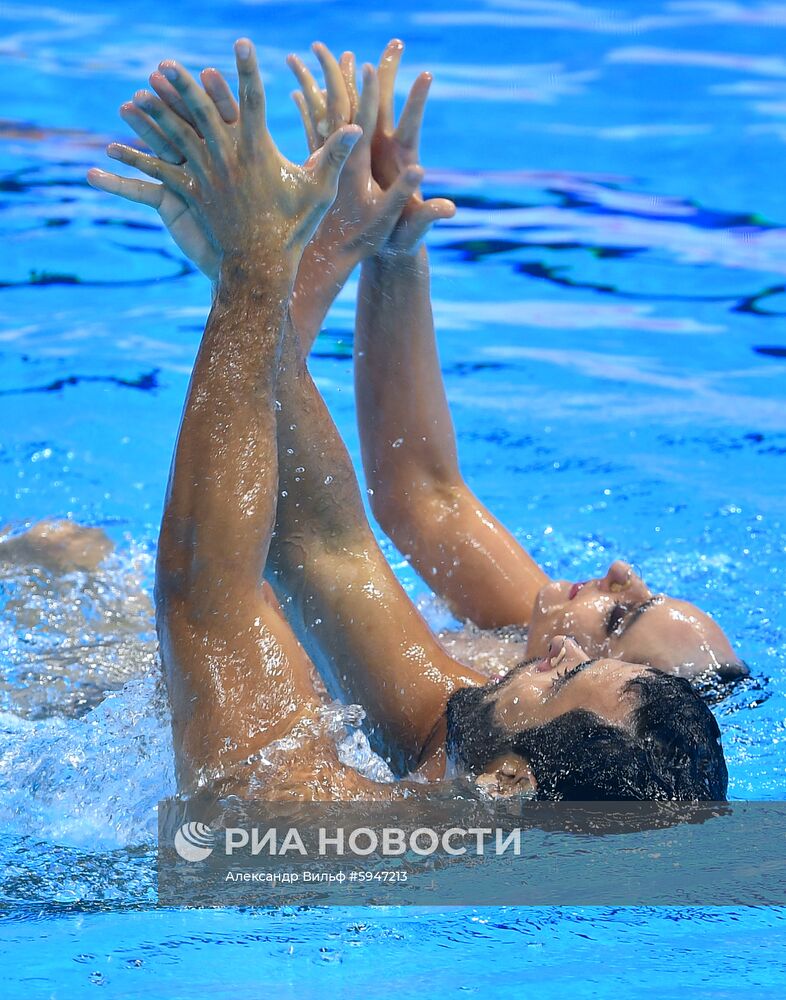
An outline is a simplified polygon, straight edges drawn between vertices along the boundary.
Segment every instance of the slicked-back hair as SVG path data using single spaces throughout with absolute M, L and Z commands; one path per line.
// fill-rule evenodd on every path
M 578 709 L 563 714 L 545 724 L 512 733 L 494 720 L 497 685 L 461 689 L 452 695 L 447 706 L 447 746 L 450 756 L 468 773 L 478 773 L 500 754 L 513 751 L 528 761 L 536 780 L 539 800 L 608 801 L 640 800 L 725 801 L 728 777 L 717 721 L 687 680 L 650 669 L 627 683 L 625 690 L 635 697 L 630 729 L 610 724 L 591 711 Z

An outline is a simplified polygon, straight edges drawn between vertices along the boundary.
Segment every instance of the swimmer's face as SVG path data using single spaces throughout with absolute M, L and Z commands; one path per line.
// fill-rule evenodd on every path
M 580 583 L 553 581 L 540 589 L 530 626 L 527 651 L 529 657 L 545 656 L 550 638 L 561 633 L 572 636 L 590 657 L 609 658 L 654 667 L 667 672 L 689 677 L 715 672 L 728 676 L 747 674 L 747 670 L 734 652 L 722 631 L 708 616 L 692 604 L 660 594 L 654 595 L 627 563 L 615 561 L 604 577 Z
M 592 712 L 611 725 L 626 728 L 636 704 L 636 696 L 628 688 L 629 683 L 647 670 L 639 664 L 633 664 L 610 658 L 590 659 L 585 651 L 574 641 L 564 636 L 558 636 L 551 639 L 545 656 L 522 664 L 501 681 L 494 696 L 494 724 L 511 735 L 545 725 L 566 713 L 581 709 Z M 475 779 L 489 796 L 495 797 L 522 794 L 536 789 L 535 777 L 527 761 L 514 752 L 508 751 L 490 761 Z
M 583 709 L 594 713 L 610 724 L 624 727 L 635 705 L 633 696 L 626 688 L 630 681 L 644 673 L 647 668 L 615 658 L 605 657 L 594 659 L 570 637 L 558 636 L 551 640 L 544 656 L 515 668 L 499 685 L 499 690 L 494 696 L 494 721 L 510 732 L 518 732 L 546 724 L 567 712 Z

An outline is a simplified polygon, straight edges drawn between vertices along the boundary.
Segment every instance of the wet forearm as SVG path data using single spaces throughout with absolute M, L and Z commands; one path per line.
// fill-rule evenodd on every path
M 414 256 L 380 257 L 364 262 L 359 286 L 355 346 L 355 375 L 357 408 L 364 468 L 367 480 L 376 502 L 438 483 L 453 484 L 460 482 L 454 433 L 440 368 L 431 309 L 429 268 L 425 248 Z
M 470 490 L 459 471 L 455 435 L 444 388 L 435 339 L 427 258 L 423 249 L 415 257 L 381 258 L 364 265 L 360 284 L 355 349 L 356 397 L 364 467 L 375 514 L 384 530 L 432 589 L 448 602 L 456 614 L 484 627 L 527 622 L 538 590 L 548 579 L 512 536 Z
M 275 392 L 282 326 L 294 273 L 288 262 L 277 259 L 252 267 L 241 261 L 225 263 L 193 371 L 175 453 L 159 543 L 157 591 L 199 593 L 206 597 L 217 588 L 254 587 L 260 580 L 275 511 L 277 467 Z
M 293 324 L 300 341 L 303 355 L 307 355 L 320 332 L 327 313 L 348 279 L 355 265 L 355 261 L 340 251 L 326 248 L 317 241 L 312 241 L 305 249 L 298 271 L 293 293 L 290 311 Z
M 363 703 L 383 743 L 411 766 L 450 692 L 461 683 L 473 683 L 474 675 L 453 663 L 438 644 L 404 592 L 376 542 L 367 521 L 351 461 L 336 428 L 296 348 L 294 333 L 286 331 L 277 390 L 279 403 L 279 502 L 268 570 L 278 592 L 286 601 L 287 613 L 309 654 L 334 680 L 343 697 Z

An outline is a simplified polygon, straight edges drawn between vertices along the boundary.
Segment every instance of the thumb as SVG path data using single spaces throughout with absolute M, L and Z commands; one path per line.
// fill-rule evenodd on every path
M 434 198 L 424 202 L 418 209 L 410 214 L 399 223 L 390 240 L 393 249 L 406 253 L 411 253 L 416 250 L 431 227 L 438 220 L 452 217 L 455 213 L 455 204 L 448 199 L 440 198 Z
M 356 125 L 347 125 L 333 133 L 314 157 L 314 167 L 316 178 L 320 184 L 335 192 L 340 174 L 348 156 L 362 134 L 362 130 Z
M 422 168 L 412 165 L 403 170 L 392 186 L 386 191 L 377 211 L 375 219 L 367 234 L 367 238 L 373 242 L 381 242 L 386 240 L 390 235 L 398 222 L 402 212 L 412 196 L 417 190 L 424 176 Z
M 452 200 L 445 198 L 434 198 L 424 201 L 424 207 L 428 208 L 431 214 L 432 223 L 441 219 L 448 219 L 453 217 L 456 212 L 456 205 Z

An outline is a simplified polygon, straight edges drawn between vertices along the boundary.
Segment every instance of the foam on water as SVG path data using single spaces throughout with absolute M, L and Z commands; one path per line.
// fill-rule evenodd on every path
M 4 709 L 0 714 L 0 827 L 10 833 L 99 852 L 155 842 L 158 801 L 176 792 L 169 709 L 160 669 L 150 601 L 141 584 L 150 571 L 151 554 L 133 546 L 114 553 L 96 572 L 63 574 L 3 564 L 0 641 L 8 656 L 0 685 Z M 394 780 L 388 765 L 372 751 L 361 726 L 365 714 L 360 706 L 331 703 L 323 709 L 322 723 L 335 739 L 341 761 L 376 781 Z

